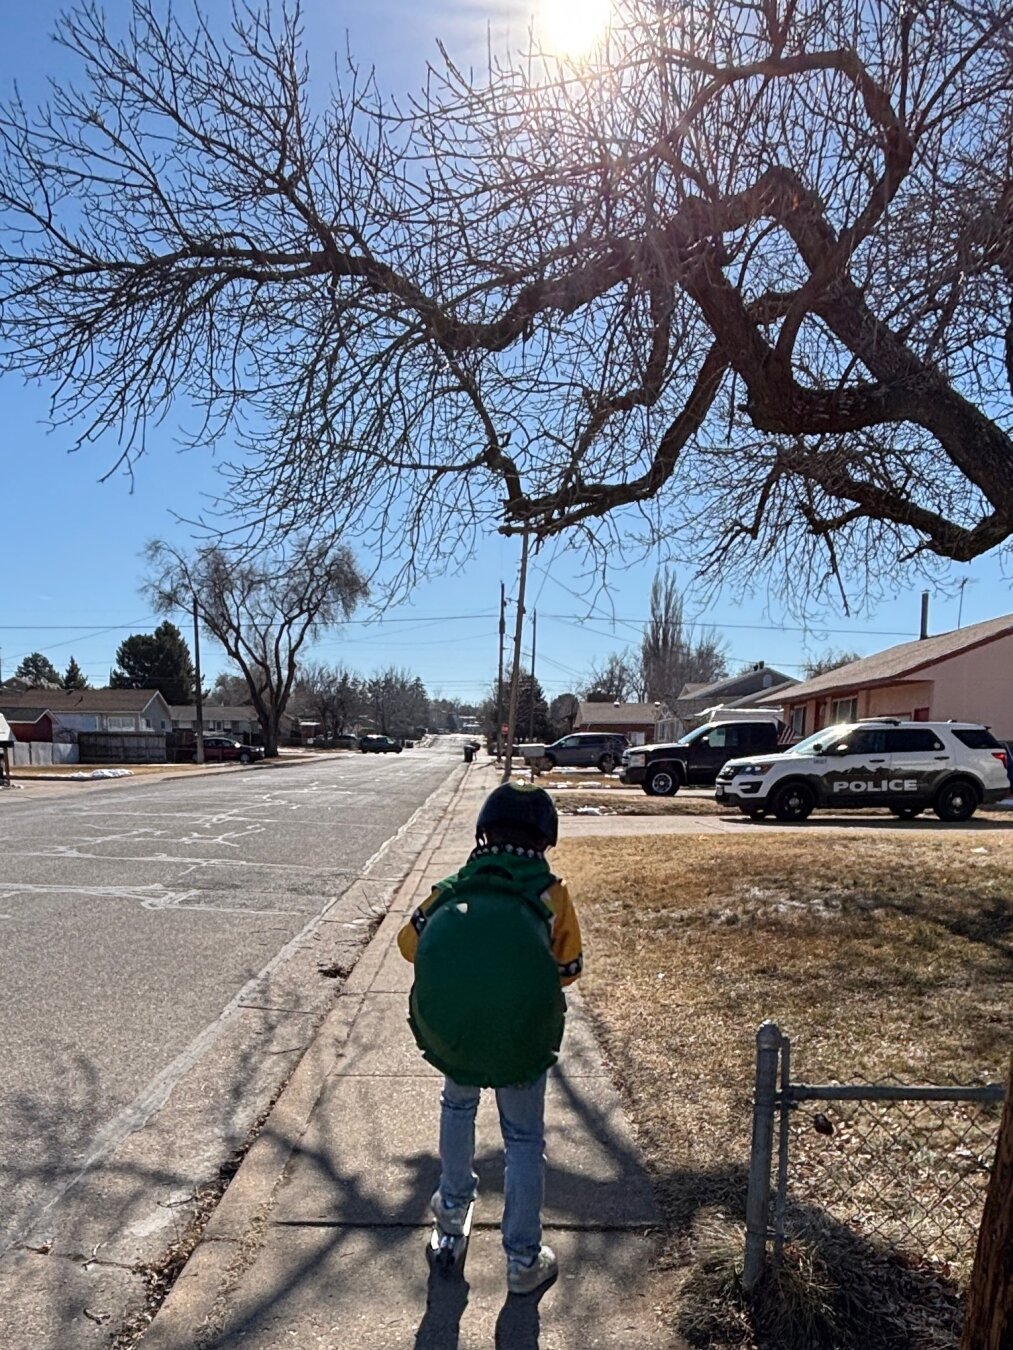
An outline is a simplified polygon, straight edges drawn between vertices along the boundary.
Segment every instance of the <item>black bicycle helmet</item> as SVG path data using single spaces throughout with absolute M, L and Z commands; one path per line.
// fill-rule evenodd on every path
M 554 847 L 558 839 L 558 816 L 551 796 L 542 788 L 532 784 L 510 782 L 499 785 L 486 799 L 480 811 L 476 826 L 476 836 L 480 841 L 490 828 L 519 830 L 532 836 L 532 846 Z

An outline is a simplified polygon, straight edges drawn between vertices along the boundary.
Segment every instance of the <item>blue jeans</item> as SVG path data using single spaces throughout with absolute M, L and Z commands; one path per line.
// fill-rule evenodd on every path
M 531 1085 L 495 1089 L 505 1152 L 504 1216 L 502 1226 L 503 1243 L 508 1259 L 530 1265 L 537 1257 L 541 1246 L 541 1212 L 544 1190 L 544 1104 L 546 1080 L 545 1073 Z M 440 1149 L 441 1170 L 440 1193 L 445 1206 L 465 1205 L 476 1196 L 478 1179 L 473 1169 L 475 1145 L 475 1120 L 481 1089 L 458 1084 L 446 1077 L 441 1098 Z

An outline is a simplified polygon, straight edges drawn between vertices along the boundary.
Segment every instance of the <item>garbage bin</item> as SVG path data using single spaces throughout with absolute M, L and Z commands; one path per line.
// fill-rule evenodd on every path
M 473 745 L 464 745 L 464 760 L 467 764 L 473 762 L 475 751 Z

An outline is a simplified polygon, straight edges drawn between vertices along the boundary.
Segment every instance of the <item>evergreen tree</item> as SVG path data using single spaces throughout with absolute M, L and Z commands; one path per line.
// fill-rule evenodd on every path
M 62 687 L 66 690 L 82 690 L 90 687 L 88 682 L 75 659 L 72 655 L 62 680 Z
M 15 678 L 27 681 L 32 688 L 59 688 L 61 684 L 60 674 L 50 660 L 40 652 L 33 652 L 22 660 L 15 671 Z
M 157 689 L 170 705 L 185 705 L 195 701 L 195 672 L 189 649 L 179 629 L 171 622 L 165 621 L 151 634 L 137 634 L 124 639 L 117 651 L 117 667 L 111 672 L 110 683 L 111 688 Z

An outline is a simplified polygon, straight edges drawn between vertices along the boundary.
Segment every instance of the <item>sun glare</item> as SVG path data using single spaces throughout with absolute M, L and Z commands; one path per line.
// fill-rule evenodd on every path
M 548 50 L 560 56 L 578 57 L 587 54 L 605 34 L 611 11 L 611 0 L 541 0 L 539 28 L 542 40 Z

